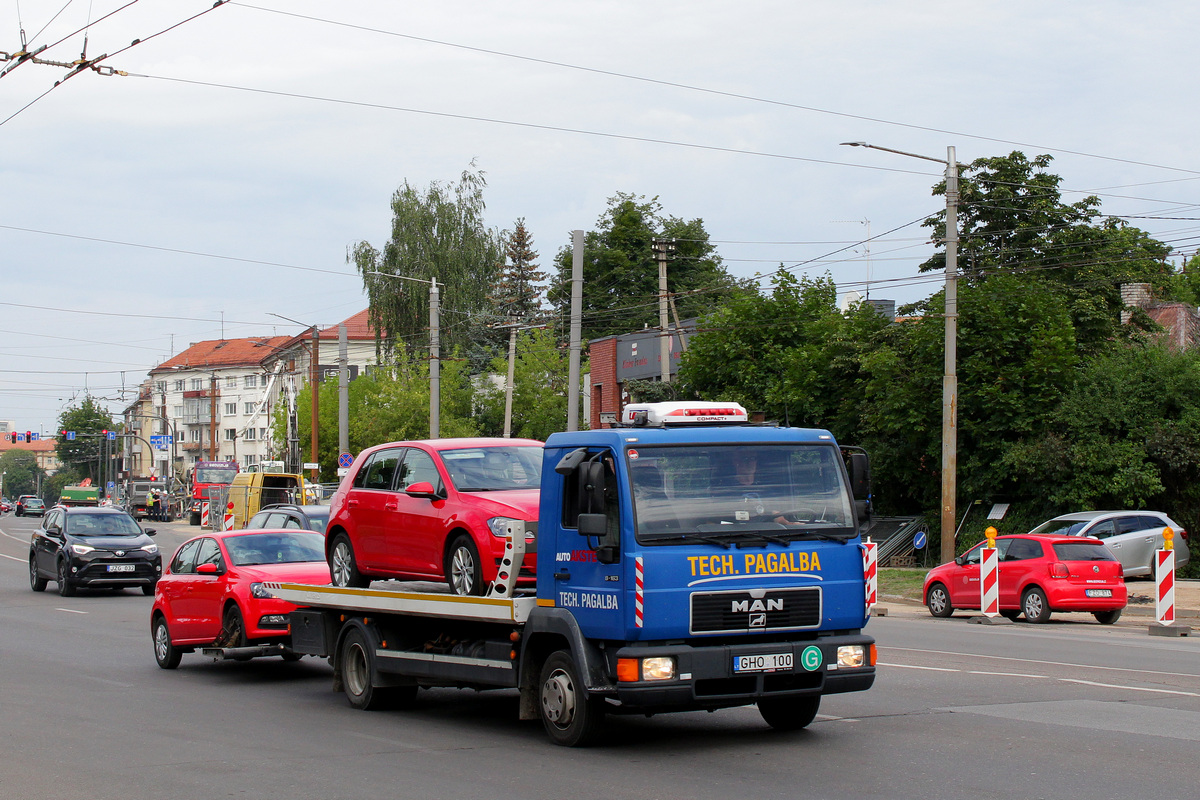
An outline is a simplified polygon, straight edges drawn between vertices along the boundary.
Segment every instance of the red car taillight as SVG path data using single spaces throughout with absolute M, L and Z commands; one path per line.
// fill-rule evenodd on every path
M 1050 575 L 1054 578 L 1066 578 L 1070 576 L 1070 572 L 1066 563 L 1060 561 L 1052 564 L 1050 568 Z
M 1179 533 L 1180 538 L 1185 542 L 1189 541 L 1188 540 L 1188 532 L 1182 528 Z

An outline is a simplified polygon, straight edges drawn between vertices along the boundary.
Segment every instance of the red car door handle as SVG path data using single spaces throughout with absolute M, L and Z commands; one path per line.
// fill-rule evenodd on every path
M 389 503 L 385 503 L 384 510 L 389 511 L 394 511 L 398 510 L 398 504 L 394 502 Z
M 359 504 L 357 500 L 352 499 L 347 501 L 347 505 L 351 507 L 357 507 Z

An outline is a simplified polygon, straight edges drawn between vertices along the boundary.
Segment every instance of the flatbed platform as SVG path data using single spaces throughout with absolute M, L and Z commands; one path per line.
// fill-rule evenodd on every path
M 503 622 L 524 623 L 537 602 L 534 596 L 520 596 L 507 598 L 452 595 L 443 584 L 421 582 L 387 582 L 376 582 L 370 589 L 267 582 L 263 586 L 277 597 L 301 607 L 325 608 L 366 613 L 401 613 L 434 618 Z

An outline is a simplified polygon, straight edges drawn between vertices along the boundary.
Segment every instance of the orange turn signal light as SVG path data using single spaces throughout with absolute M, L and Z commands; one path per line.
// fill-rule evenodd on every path
M 617 661 L 617 680 L 620 682 L 637 682 L 640 677 L 640 666 L 639 659 L 635 658 L 619 658 Z
M 869 649 L 869 662 L 870 666 L 875 666 L 877 662 L 877 648 L 876 644 L 872 643 Z

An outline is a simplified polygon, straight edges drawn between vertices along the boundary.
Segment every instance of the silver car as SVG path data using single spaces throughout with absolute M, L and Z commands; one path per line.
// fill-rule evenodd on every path
M 1190 556 L 1186 531 L 1164 513 L 1152 511 L 1092 511 L 1061 515 L 1038 526 L 1029 533 L 1096 537 L 1102 540 L 1122 566 L 1125 578 L 1140 576 L 1154 579 L 1155 551 L 1163 548 L 1163 530 L 1169 527 L 1174 531 L 1173 548 L 1175 552 L 1175 568 L 1179 569 L 1188 563 Z

